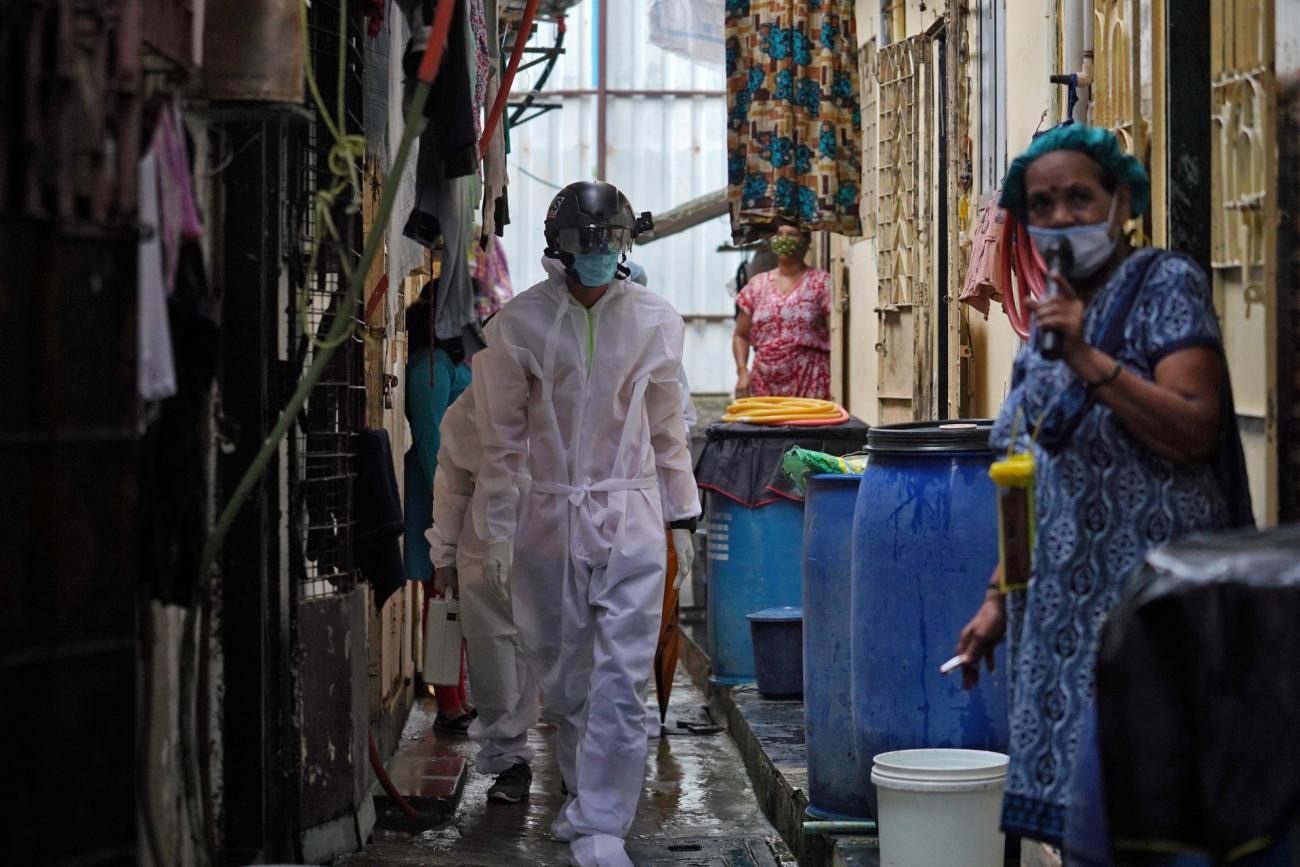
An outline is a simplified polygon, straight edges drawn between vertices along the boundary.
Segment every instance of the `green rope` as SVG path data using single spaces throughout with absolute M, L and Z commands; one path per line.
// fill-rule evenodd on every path
M 300 381 L 260 450 L 244 475 L 215 525 L 204 548 L 201 563 L 202 575 L 208 574 L 233 521 L 264 472 L 279 445 L 303 407 L 311 390 L 323 375 L 335 348 L 349 336 L 354 325 L 352 317 L 339 314 L 332 323 L 325 340 L 314 354 L 312 365 Z M 424 125 L 423 113 L 429 94 L 429 84 L 419 82 L 406 116 L 405 127 L 390 176 L 394 178 L 400 177 L 415 137 Z M 356 304 L 360 296 L 364 275 L 368 273 L 383 237 L 383 231 L 374 231 L 368 237 L 359 262 L 352 272 L 340 309 L 346 311 Z M 391 215 L 399 184 L 390 183 L 385 186 L 373 225 L 379 227 L 386 225 Z

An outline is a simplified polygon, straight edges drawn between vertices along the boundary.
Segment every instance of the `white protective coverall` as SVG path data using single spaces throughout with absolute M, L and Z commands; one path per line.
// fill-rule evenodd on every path
M 480 466 L 481 450 L 475 419 L 476 407 L 472 389 L 467 389 L 448 409 L 440 426 L 441 440 L 434 483 L 433 512 L 434 525 L 428 532 L 434 569 L 456 565 L 459 577 L 459 594 L 471 690 L 479 713 L 468 733 L 480 746 L 475 762 L 476 769 L 483 774 L 499 774 L 519 762 L 530 762 L 534 753 L 527 745 L 529 729 L 538 721 L 537 690 L 520 643 L 508 604 L 483 576 L 484 542 L 475 531 L 474 522 L 466 519 Z
M 700 507 L 684 430 L 679 379 L 684 333 L 683 320 L 665 299 L 616 278 L 590 311 L 571 297 L 560 262 L 543 259 L 549 278 L 514 298 L 486 327 L 488 348 L 475 356 L 473 381 L 483 453 L 473 506 L 477 532 L 486 541 L 513 539 L 515 553 L 510 581 L 514 619 L 543 692 L 548 716 L 558 724 L 557 757 L 570 796 L 551 830 L 558 839 L 572 840 L 571 854 L 577 865 L 631 865 L 622 847 L 644 782 L 647 743 L 642 692 L 649 678 L 660 625 L 666 561 L 665 522 L 699 516 Z

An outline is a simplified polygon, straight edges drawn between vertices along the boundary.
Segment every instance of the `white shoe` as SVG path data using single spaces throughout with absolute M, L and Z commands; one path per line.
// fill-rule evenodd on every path
M 623 839 L 607 835 L 580 836 L 571 842 L 571 867 L 635 867 L 626 853 Z
M 571 795 L 566 799 L 557 816 L 551 824 L 551 835 L 553 840 L 564 843 L 570 843 L 578 836 L 567 818 L 567 809 L 574 799 Z

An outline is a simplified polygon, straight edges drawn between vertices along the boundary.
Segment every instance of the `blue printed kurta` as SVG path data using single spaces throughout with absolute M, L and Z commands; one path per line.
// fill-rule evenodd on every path
M 1059 844 L 1064 834 L 1069 785 L 1086 709 L 1093 694 L 1095 652 L 1101 626 L 1128 579 L 1149 549 L 1194 532 L 1222 528 L 1228 523 L 1225 500 L 1208 461 L 1177 464 L 1155 455 L 1126 430 L 1108 406 L 1095 400 L 1070 435 L 1054 446 L 1033 445 L 1036 461 L 1037 534 L 1029 589 L 1009 594 L 1007 610 L 1011 661 L 1011 761 L 1003 811 L 1003 828 L 1009 833 Z M 1221 339 L 1205 277 L 1193 263 L 1181 257 L 1164 255 L 1152 266 L 1128 317 L 1119 358 L 1129 373 L 1152 380 L 1157 363 L 1172 352 L 1198 345 L 1221 350 Z M 1063 404 L 1080 395 L 1078 380 L 1065 363 L 1045 361 L 1033 345 L 1017 357 L 1014 383 L 993 430 L 994 447 L 1007 448 L 1018 414 L 1021 444 L 1029 448 L 1026 432 L 1041 418 L 1060 418 Z M 1125 261 L 1086 309 L 1085 334 L 1095 346 L 1107 320 L 1140 278 L 1145 251 Z

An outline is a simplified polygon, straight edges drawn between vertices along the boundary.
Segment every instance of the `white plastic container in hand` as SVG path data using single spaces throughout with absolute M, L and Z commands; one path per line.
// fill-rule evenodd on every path
M 917 749 L 889 752 L 874 756 L 871 780 L 877 787 L 879 806 L 878 824 L 882 867 L 1000 867 L 1004 862 L 1004 837 L 1000 829 L 1001 804 L 1009 758 L 1002 753 L 957 749 Z
M 436 686 L 457 686 L 460 681 L 463 631 L 459 615 L 459 600 L 433 598 L 428 601 L 423 666 L 423 677 L 426 683 Z

